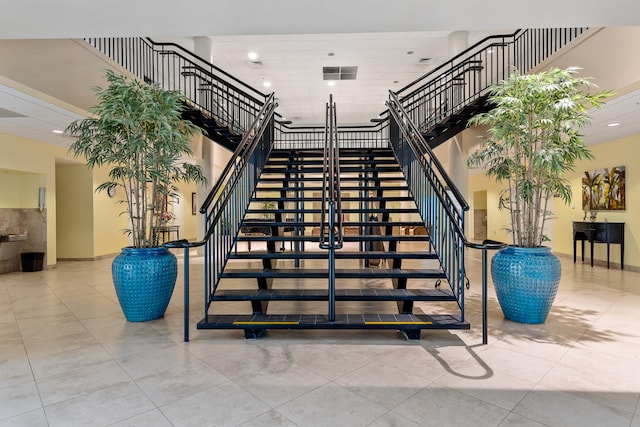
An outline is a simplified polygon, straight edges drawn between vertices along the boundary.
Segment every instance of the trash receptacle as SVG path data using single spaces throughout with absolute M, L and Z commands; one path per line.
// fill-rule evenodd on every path
M 21 254 L 22 272 L 33 272 L 42 270 L 43 266 L 44 252 L 25 252 Z

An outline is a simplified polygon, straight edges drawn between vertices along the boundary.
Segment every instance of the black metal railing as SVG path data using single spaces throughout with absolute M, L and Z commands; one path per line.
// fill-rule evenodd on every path
M 464 321 L 464 293 L 466 281 L 465 259 L 464 254 L 465 246 L 483 250 L 482 276 L 483 320 L 483 343 L 487 343 L 487 316 L 486 312 L 487 284 L 487 251 L 506 247 L 506 244 L 479 244 L 471 242 L 465 237 L 464 212 L 469 209 L 469 205 L 448 175 L 401 103 L 396 94 L 390 91 L 390 98 L 387 104 L 389 108 L 391 134 L 390 139 L 391 147 L 399 162 L 408 186 L 429 235 L 431 244 L 437 255 L 444 273 L 455 296 L 461 311 L 461 320 Z
M 244 134 L 251 125 L 264 103 L 267 96 L 195 54 L 174 43 L 158 43 L 148 38 L 87 38 L 86 41 L 138 77 L 151 84 L 156 84 L 168 90 L 174 90 L 183 93 L 190 101 L 193 107 L 198 109 L 215 120 L 219 124 L 240 135 Z
M 339 135 L 339 147 L 345 149 L 350 148 L 358 149 L 371 148 L 388 148 L 388 124 L 385 120 L 384 122 L 370 125 L 348 125 L 338 126 L 336 123 L 336 128 Z M 323 149 L 325 145 L 325 128 L 321 126 L 290 126 L 277 122 L 276 123 L 274 148 L 279 149 L 299 150 L 312 149 Z
M 241 223 L 273 145 L 274 111 L 277 105 L 273 93 L 267 100 L 251 125 L 213 188 L 209 193 L 199 211 L 205 216 L 205 233 L 202 241 L 192 242 L 182 241 L 166 243 L 165 247 L 184 248 L 185 256 L 185 318 L 184 333 L 185 341 L 189 341 L 188 322 L 188 297 L 189 293 L 188 252 L 190 248 L 204 245 L 205 249 L 204 273 L 205 277 L 205 320 L 208 313 L 208 309 L 213 295 L 235 244 Z
M 325 142 L 323 168 L 323 183 L 319 248 L 328 250 L 328 321 L 335 321 L 335 250 L 343 247 L 343 232 L 340 181 L 340 160 L 336 108 L 331 94 L 326 107 Z
M 527 73 L 553 54 L 585 32 L 588 28 L 551 28 L 518 30 L 514 34 L 491 36 L 480 41 L 445 63 L 396 92 L 400 101 L 414 123 L 421 132 L 425 132 L 471 105 L 488 93 L 488 89 L 508 77 L 514 67 L 521 73 Z

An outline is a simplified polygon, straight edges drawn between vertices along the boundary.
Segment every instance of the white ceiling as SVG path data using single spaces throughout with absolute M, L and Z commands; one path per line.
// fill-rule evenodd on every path
M 175 40 L 192 48 L 192 36 L 209 36 L 213 42 L 213 58 L 215 64 L 264 92 L 274 91 L 279 100 L 279 113 L 299 124 L 324 123 L 324 106 L 331 92 L 336 100 L 339 123 L 367 123 L 381 111 L 389 89 L 396 90 L 449 58 L 448 37 L 451 31 L 468 28 L 469 45 L 486 35 L 506 32 L 498 29 L 544 26 L 597 26 L 640 25 L 636 0 L 610 0 L 606 2 L 585 2 L 581 0 L 525 0 L 517 2 L 505 0 L 461 0 L 455 4 L 432 0 L 352 0 L 348 2 L 333 0 L 319 2 L 299 0 L 216 0 L 183 0 L 179 6 L 166 0 L 111 0 L 107 9 L 92 2 L 58 1 L 55 8 L 49 8 L 43 0 L 21 0 L 4 5 L 0 20 L 0 38 L 74 38 L 90 36 L 150 36 L 159 40 Z M 0 131 L 64 145 L 70 141 L 52 133 L 79 116 L 31 95 L 0 85 L 0 107 L 26 115 L 20 118 L 0 118 Z M 640 95 L 633 93 L 609 102 L 605 110 L 594 113 L 592 126 L 585 131 L 587 141 L 592 143 L 640 132 Z M 322 66 L 359 66 L 358 78 L 354 81 L 340 81 L 331 89 L 322 78 Z M 257 68 L 251 64 L 246 55 L 255 50 L 264 66 Z M 613 119 L 623 124 L 615 128 L 607 128 L 606 124 Z M 273 83 L 269 89 L 262 87 L 263 79 Z M 418 63 L 421 58 L 432 58 L 427 64 Z

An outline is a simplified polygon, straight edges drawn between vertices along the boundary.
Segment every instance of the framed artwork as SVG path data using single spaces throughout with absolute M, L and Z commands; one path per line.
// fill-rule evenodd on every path
M 192 208 L 192 215 L 196 215 L 197 211 L 196 194 L 195 192 L 192 192 L 191 198 Z
M 626 210 L 625 183 L 625 166 L 618 166 L 616 167 L 585 171 L 582 179 L 582 208 L 586 211 L 609 210 Z

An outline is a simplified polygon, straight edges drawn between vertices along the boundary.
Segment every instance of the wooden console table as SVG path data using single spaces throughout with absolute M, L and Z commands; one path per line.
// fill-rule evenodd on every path
M 605 243 L 607 246 L 607 269 L 610 265 L 610 244 L 619 244 L 621 252 L 621 269 L 624 269 L 624 229 L 625 223 L 607 222 L 573 222 L 573 246 L 574 264 L 576 261 L 576 245 L 577 241 L 581 241 L 581 245 L 582 261 L 584 261 L 584 244 L 585 240 L 590 242 L 591 260 L 591 265 L 593 268 L 594 248 L 594 243 Z

